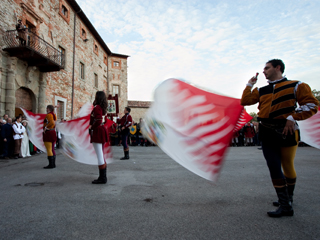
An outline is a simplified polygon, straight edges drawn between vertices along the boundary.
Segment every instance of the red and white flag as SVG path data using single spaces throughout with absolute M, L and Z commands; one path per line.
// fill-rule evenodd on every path
M 93 146 L 90 142 L 90 138 L 88 129 L 90 121 L 90 114 L 94 106 L 90 103 L 86 103 L 80 110 L 77 116 L 79 118 L 70 121 L 62 122 L 56 124 L 57 131 L 59 131 L 63 135 L 61 142 L 63 153 L 72 159 L 79 162 L 92 165 L 98 165 L 96 153 L 95 152 Z M 46 153 L 46 149 L 43 142 L 43 122 L 47 114 L 35 114 L 31 112 L 21 108 L 28 121 L 28 126 L 27 128 L 29 136 L 30 141 L 38 148 L 42 151 Z M 103 151 L 104 153 L 104 157 L 107 163 L 112 162 L 112 153 L 110 143 L 105 143 Z M 115 123 L 108 118 L 104 126 L 108 129 Z
M 152 105 L 146 114 L 142 129 L 143 135 L 156 144 L 167 154 L 174 160 L 189 170 L 206 179 L 213 181 L 217 180 L 220 171 L 222 167 L 225 153 L 232 137 L 233 131 L 237 125 L 239 127 L 244 125 L 246 120 L 239 121 L 241 114 L 245 117 L 244 108 L 240 104 L 240 99 L 223 96 L 205 91 L 177 79 L 169 79 L 164 82 L 155 90 L 154 101 Z
M 248 114 L 245 109 L 243 109 L 238 121 L 236 124 L 235 129 L 234 127 L 233 132 L 236 132 L 241 130 L 241 128 L 245 126 L 245 124 L 253 119 L 253 117 Z
M 30 141 L 39 149 L 44 152 L 47 152 L 43 141 L 43 125 L 46 114 L 35 114 L 29 111 L 22 108 L 20 108 L 23 112 L 26 117 L 28 122 L 27 129 L 28 136 Z
M 58 123 L 57 126 L 58 131 L 62 134 L 62 148 L 65 155 L 74 160 L 85 164 L 98 165 L 97 156 L 93 147 L 92 143 L 90 143 L 89 127 L 90 121 L 90 115 L 89 115 L 65 122 Z M 109 142 L 105 143 L 103 148 L 104 158 L 107 164 L 112 162 L 112 154 L 111 147 Z M 114 122 L 108 119 L 104 126 L 108 129 Z
M 318 114 L 313 115 L 311 118 L 301 121 L 298 122 L 300 128 L 301 140 L 302 141 L 313 147 L 320 149 L 320 106 L 317 113 Z

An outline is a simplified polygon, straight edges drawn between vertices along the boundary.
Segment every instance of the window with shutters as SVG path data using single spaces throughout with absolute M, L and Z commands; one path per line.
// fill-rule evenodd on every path
M 65 118 L 64 113 L 64 106 L 65 108 L 64 104 L 66 104 L 62 101 L 60 101 L 58 100 L 57 102 L 59 106 L 57 109 L 57 120 L 60 121 L 60 120 Z

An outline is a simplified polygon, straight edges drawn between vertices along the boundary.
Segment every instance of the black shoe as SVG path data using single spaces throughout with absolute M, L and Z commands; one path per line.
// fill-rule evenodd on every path
M 289 197 L 288 191 L 288 187 L 286 185 L 285 187 L 279 188 L 275 188 L 276 191 L 278 196 L 280 206 L 279 207 L 276 211 L 271 211 L 266 213 L 271 217 L 275 217 L 276 218 L 284 216 L 293 216 L 294 214 L 294 213 Z
M 267 213 L 269 216 L 270 217 L 278 218 L 284 216 L 293 216 L 294 214 L 294 210 L 293 212 L 292 206 L 290 210 L 283 208 L 281 205 L 276 211 L 268 212 Z
M 48 156 L 49 165 L 45 167 L 42 168 L 46 169 L 51 169 L 55 168 L 53 164 L 53 156 Z
M 124 151 L 125 156 L 119 159 L 122 160 L 129 160 L 130 159 L 129 154 L 129 149 L 128 151 Z
M 292 207 L 293 203 L 293 193 L 295 188 L 295 184 L 290 184 L 292 185 L 288 185 L 288 191 L 289 199 Z M 275 202 L 273 202 L 273 206 L 279 207 L 280 205 L 279 200 Z
M 93 181 L 92 180 L 92 184 L 105 184 L 107 183 L 107 179 L 106 172 L 107 169 L 106 168 L 104 169 L 99 169 L 99 175 L 98 179 L 97 179 Z
M 56 156 L 54 154 L 52 164 L 53 168 L 56 168 L 55 159 L 56 161 Z

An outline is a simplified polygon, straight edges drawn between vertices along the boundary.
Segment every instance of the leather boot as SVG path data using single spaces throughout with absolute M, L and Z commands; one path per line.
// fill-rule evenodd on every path
M 107 169 L 106 167 L 102 169 L 99 169 L 99 175 L 98 179 L 97 179 L 93 181 L 92 180 L 92 184 L 106 184 L 107 182 L 107 178 L 106 173 Z
M 53 156 L 48 156 L 49 165 L 43 168 L 46 169 L 50 169 L 54 168 L 53 161 Z
M 293 202 L 293 193 L 295 188 L 295 184 L 291 184 L 293 185 L 288 185 L 288 190 L 289 198 L 292 206 Z M 280 206 L 279 201 L 279 200 L 275 202 L 273 202 L 273 205 L 277 207 L 278 207 Z
M 56 155 L 54 155 L 53 158 L 53 163 L 52 161 L 53 167 L 54 168 L 56 168 L 55 159 L 56 161 Z
M 124 155 L 126 155 L 122 158 L 119 159 L 121 160 L 128 160 L 129 158 L 129 150 L 125 151 L 124 150 Z
M 290 200 L 288 192 L 288 188 L 286 185 L 285 187 L 279 188 L 275 188 L 275 189 L 277 193 L 280 205 L 278 209 L 275 211 L 271 211 L 266 213 L 271 217 L 275 217 L 288 216 L 293 216 L 294 214 L 294 213 Z

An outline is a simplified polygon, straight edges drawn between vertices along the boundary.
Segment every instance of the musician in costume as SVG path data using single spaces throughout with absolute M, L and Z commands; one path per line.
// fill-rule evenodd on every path
M 313 95 L 309 86 L 305 83 L 290 80 L 282 76 L 286 65 L 279 59 L 274 59 L 267 62 L 263 72 L 269 84 L 259 89 L 258 88 L 252 89 L 257 80 L 257 76 L 250 79 L 242 95 L 241 102 L 242 106 L 251 105 L 259 102 L 259 106 L 258 121 L 260 122 L 259 129 L 259 138 L 262 143 L 262 150 L 268 166 L 273 185 L 276 191 L 278 198 L 278 202 L 272 203 L 276 206 L 280 206 L 277 210 L 268 212 L 269 217 L 293 216 L 294 212 L 292 207 L 293 197 L 296 181 L 296 172 L 294 166 L 294 161 L 299 139 L 299 129 L 297 121 L 308 119 L 318 111 L 318 101 Z M 298 102 L 299 108 L 296 107 Z
M 43 127 L 43 139 L 47 152 L 47 156 L 49 163 L 48 167 L 47 165 L 44 169 L 51 169 L 56 167 L 56 162 L 55 143 L 57 140 L 57 136 L 55 126 L 56 126 L 55 121 L 56 123 L 57 118 L 54 112 L 55 108 L 53 105 L 48 105 L 46 109 L 47 113 L 47 114 L 44 120 Z
M 98 179 L 92 181 L 92 184 L 103 184 L 107 183 L 107 164 L 104 158 L 103 150 L 105 143 L 109 142 L 107 129 L 104 125 L 105 121 L 107 120 L 105 115 L 107 114 L 107 100 L 105 92 L 101 91 L 97 91 L 95 96 L 94 107 L 91 113 L 90 118 L 90 123 L 89 130 L 91 138 L 90 142 L 92 143 L 96 153 L 98 160 L 99 175 Z
M 117 123 L 120 125 L 121 129 L 122 143 L 124 151 L 124 157 L 120 158 L 120 160 L 128 160 L 129 158 L 129 153 L 128 138 L 130 132 L 130 128 L 132 124 L 132 118 L 130 114 L 131 110 L 129 107 L 125 107 L 124 112 L 124 116 L 120 119 L 117 120 Z

